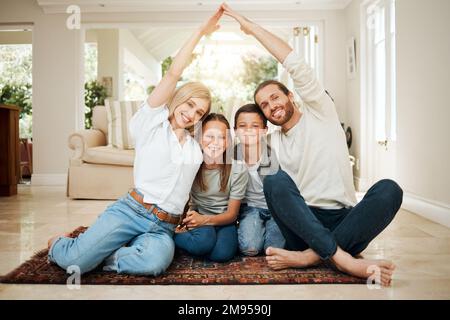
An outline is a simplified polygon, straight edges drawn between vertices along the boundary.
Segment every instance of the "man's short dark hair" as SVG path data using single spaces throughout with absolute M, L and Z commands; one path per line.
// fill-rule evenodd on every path
M 236 130 L 237 126 L 237 122 L 238 118 L 241 113 L 254 113 L 258 114 L 262 121 L 265 129 L 266 126 L 267 128 L 267 119 L 264 114 L 259 107 L 255 104 L 246 104 L 238 109 L 235 114 L 234 121 L 234 127 Z
M 258 85 L 258 86 L 255 91 L 254 96 L 254 98 L 255 104 L 259 106 L 256 101 L 256 96 L 258 92 L 264 88 L 269 85 L 276 85 L 286 96 L 289 94 L 290 90 L 282 83 L 278 81 L 274 80 L 267 80 Z

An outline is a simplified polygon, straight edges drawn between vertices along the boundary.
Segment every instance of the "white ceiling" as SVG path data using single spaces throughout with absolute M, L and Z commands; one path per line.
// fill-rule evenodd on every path
M 192 28 L 177 29 L 162 27 L 153 27 L 149 28 L 133 29 L 130 30 L 142 46 L 154 57 L 158 60 L 163 60 L 168 56 L 174 54 L 192 33 L 194 29 Z M 221 43 L 244 45 L 252 45 L 261 46 L 255 39 L 244 34 L 240 31 L 238 27 L 225 27 L 213 35 L 223 32 L 228 34 L 233 32 L 238 39 L 220 40 Z M 287 40 L 293 31 L 289 28 L 278 27 L 276 28 L 270 28 L 270 32 L 274 32 Z M 211 43 L 215 43 L 215 39 L 205 40 Z
M 208 12 L 213 12 L 224 0 L 210 0 L 36 0 L 46 13 L 65 13 L 68 5 L 76 5 L 80 6 L 81 13 L 92 13 L 96 14 L 107 13 L 143 13 L 147 12 L 153 15 L 170 17 L 170 23 L 166 24 L 152 20 L 152 26 L 146 25 L 140 28 L 129 24 L 130 30 L 136 38 L 156 59 L 161 60 L 174 53 L 189 36 L 198 24 L 191 21 L 197 20 L 195 12 L 203 12 L 202 16 Z M 352 0 L 230 0 L 226 3 L 236 10 L 254 13 L 258 11 L 269 19 L 274 12 L 291 12 L 307 10 L 337 10 L 344 9 Z M 221 21 L 222 31 L 228 31 L 242 34 L 239 29 L 231 18 L 226 17 Z M 292 32 L 291 28 L 281 27 L 274 27 L 270 30 L 287 39 Z M 243 39 L 240 43 L 257 44 L 253 38 L 243 35 Z M 176 22 L 178 16 L 183 21 Z
M 47 13 L 64 13 L 69 5 L 78 5 L 82 13 L 105 12 L 164 12 L 203 11 L 211 11 L 218 7 L 223 1 L 209 0 L 37 0 L 37 2 L 43 9 Z M 289 11 L 302 10 L 329 10 L 344 9 L 352 0 L 235 0 L 231 0 L 226 2 L 236 10 L 266 11 L 281 10 Z

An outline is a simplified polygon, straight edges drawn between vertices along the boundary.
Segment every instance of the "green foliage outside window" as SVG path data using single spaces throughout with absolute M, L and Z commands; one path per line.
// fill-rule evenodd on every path
M 92 126 L 92 112 L 94 107 L 98 105 L 104 105 L 104 101 L 107 97 L 107 91 L 105 87 L 96 81 L 90 81 L 85 83 L 85 128 L 89 130 Z

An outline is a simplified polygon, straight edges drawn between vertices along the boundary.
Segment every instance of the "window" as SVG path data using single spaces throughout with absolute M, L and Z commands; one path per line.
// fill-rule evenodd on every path
M 396 75 L 395 42 L 396 38 L 395 19 L 395 0 L 379 0 L 372 3 L 368 8 L 368 12 L 371 12 L 370 17 L 373 23 L 367 23 L 368 43 L 368 89 L 372 104 L 374 108 L 375 126 L 375 139 L 379 142 L 396 141 L 396 117 Z

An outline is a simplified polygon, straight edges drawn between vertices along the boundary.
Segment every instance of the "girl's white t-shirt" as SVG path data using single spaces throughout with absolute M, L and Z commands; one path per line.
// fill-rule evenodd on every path
M 188 200 L 190 191 L 197 172 L 203 160 L 202 150 L 198 144 L 186 130 L 186 140 L 182 146 L 172 128 L 168 119 L 170 113 L 166 105 L 154 108 L 150 107 L 146 101 L 144 104 L 132 118 L 129 124 L 129 131 L 135 143 L 134 178 L 135 187 L 144 194 L 144 202 L 154 204 L 169 213 L 176 215 L 181 215 Z

